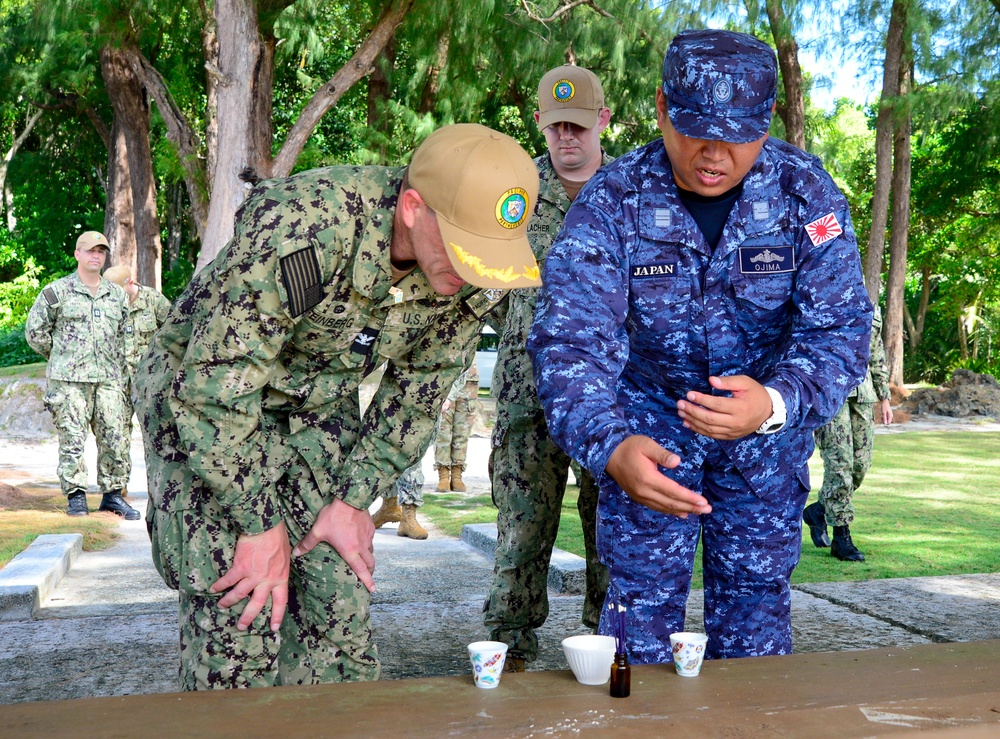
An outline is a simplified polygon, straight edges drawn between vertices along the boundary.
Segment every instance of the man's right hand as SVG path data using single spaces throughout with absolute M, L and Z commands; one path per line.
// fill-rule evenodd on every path
M 707 499 L 680 485 L 660 472 L 658 466 L 673 469 L 682 461 L 678 455 L 669 451 L 647 436 L 635 435 L 626 438 L 613 452 L 606 466 L 606 471 L 634 501 L 654 510 L 684 518 L 690 513 L 701 514 L 710 513 L 712 509 Z
M 273 631 L 278 631 L 284 616 L 288 599 L 288 582 L 290 566 L 290 544 L 284 524 L 255 535 L 243 534 L 238 538 L 232 567 L 211 586 L 211 592 L 217 593 L 229 590 L 219 601 L 219 606 L 225 610 L 250 596 L 250 600 L 242 611 L 238 623 L 239 629 L 246 630 L 265 606 L 270 596 L 271 602 L 270 626 Z

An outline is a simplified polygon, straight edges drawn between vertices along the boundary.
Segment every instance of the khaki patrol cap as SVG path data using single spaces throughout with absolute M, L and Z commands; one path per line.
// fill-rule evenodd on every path
M 95 231 L 86 231 L 79 236 L 76 243 L 76 250 L 81 250 L 88 251 L 93 249 L 98 246 L 104 246 L 106 250 L 109 250 L 109 243 L 102 233 Z
M 539 269 L 527 239 L 527 225 L 536 203 L 539 186 L 538 170 L 531 158 L 514 139 L 479 124 L 456 124 L 443 127 L 431 134 L 414 152 L 408 171 L 409 184 L 435 213 L 446 252 L 453 267 L 463 280 L 478 287 L 507 289 L 540 286 Z
M 127 279 L 131 277 L 131 271 L 126 265 L 116 265 L 107 269 L 103 274 L 104 278 L 120 286 L 124 287 Z
M 606 106 L 602 86 L 595 74 L 588 69 L 572 65 L 564 65 L 551 70 L 544 75 L 539 83 L 538 94 L 539 117 L 538 126 L 543 129 L 552 124 L 562 122 L 572 123 L 587 129 L 594 127 L 597 123 L 600 110 Z

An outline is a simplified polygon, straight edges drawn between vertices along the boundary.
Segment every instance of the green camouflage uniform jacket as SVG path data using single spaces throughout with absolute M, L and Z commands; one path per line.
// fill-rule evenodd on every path
M 46 375 L 47 379 L 75 382 L 122 381 L 124 365 L 124 331 L 127 324 L 128 297 L 121 287 L 102 278 L 94 296 L 74 272 L 46 286 L 38 296 L 29 312 L 25 328 L 25 339 L 33 349 L 48 360 Z
M 375 167 L 329 167 L 258 185 L 240 210 L 233 239 L 210 266 L 196 276 L 175 303 L 135 376 L 137 404 L 149 444 L 165 460 L 180 460 L 178 449 L 242 532 L 254 535 L 275 526 L 282 519 L 273 484 L 296 451 L 311 469 L 323 494 L 364 510 L 380 495 L 390 494 L 398 476 L 418 460 L 430 443 L 438 413 L 452 384 L 473 357 L 483 317 L 506 292 L 465 286 L 455 297 L 436 294 L 418 268 L 392 286 L 390 248 L 394 211 L 404 170 Z M 364 376 L 387 360 L 387 366 L 371 403 L 361 418 L 358 388 Z M 187 509 L 189 501 L 159 499 L 151 488 L 152 502 L 164 511 Z
M 125 328 L 125 343 L 126 359 L 130 376 L 134 374 L 140 360 L 145 353 L 157 329 L 165 321 L 171 305 L 169 300 L 156 290 L 140 285 L 135 301 L 129 305 L 128 324 Z
M 507 299 L 490 318 L 490 323 L 499 331 L 500 339 L 491 387 L 491 391 L 499 400 L 541 410 L 534 383 L 531 361 L 526 351 L 526 341 L 532 322 L 539 288 L 521 288 L 510 291 Z M 528 226 L 528 238 L 540 269 L 572 203 L 566 193 L 552 165 L 550 155 L 547 153 L 535 159 L 540 179 L 540 188 L 535 212 Z M 603 153 L 602 167 L 613 160 Z
M 890 394 L 886 356 L 881 333 L 883 321 L 880 309 L 876 303 L 874 310 L 870 343 L 870 357 L 866 376 L 862 383 L 853 390 L 848 397 L 858 403 L 875 403 L 890 398 Z

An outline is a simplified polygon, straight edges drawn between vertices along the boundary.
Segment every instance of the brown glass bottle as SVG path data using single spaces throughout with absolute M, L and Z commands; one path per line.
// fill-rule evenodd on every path
M 610 685 L 610 697 L 628 697 L 630 694 L 630 667 L 626 653 L 616 653 L 614 661 L 611 668 Z

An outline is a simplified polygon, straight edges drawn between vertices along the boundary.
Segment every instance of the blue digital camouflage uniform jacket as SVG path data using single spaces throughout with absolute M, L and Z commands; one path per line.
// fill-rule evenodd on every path
M 658 139 L 617 160 L 596 175 L 578 196 L 547 259 L 539 303 L 528 344 L 540 397 L 553 438 L 606 485 L 604 470 L 611 453 L 630 434 L 646 434 L 683 458 L 681 466 L 666 473 L 684 485 L 701 466 L 711 444 L 719 444 L 760 499 L 774 499 L 796 476 L 808 487 L 807 461 L 813 449 L 812 430 L 828 421 L 867 372 L 872 307 L 863 285 L 859 256 L 846 201 L 816 159 L 779 140 L 769 139 L 748 175 L 714 254 L 680 201 L 662 141 Z M 707 377 L 744 374 L 779 391 L 787 406 L 787 425 L 778 433 L 717 442 L 683 428 L 675 403 L 690 389 L 712 394 Z

